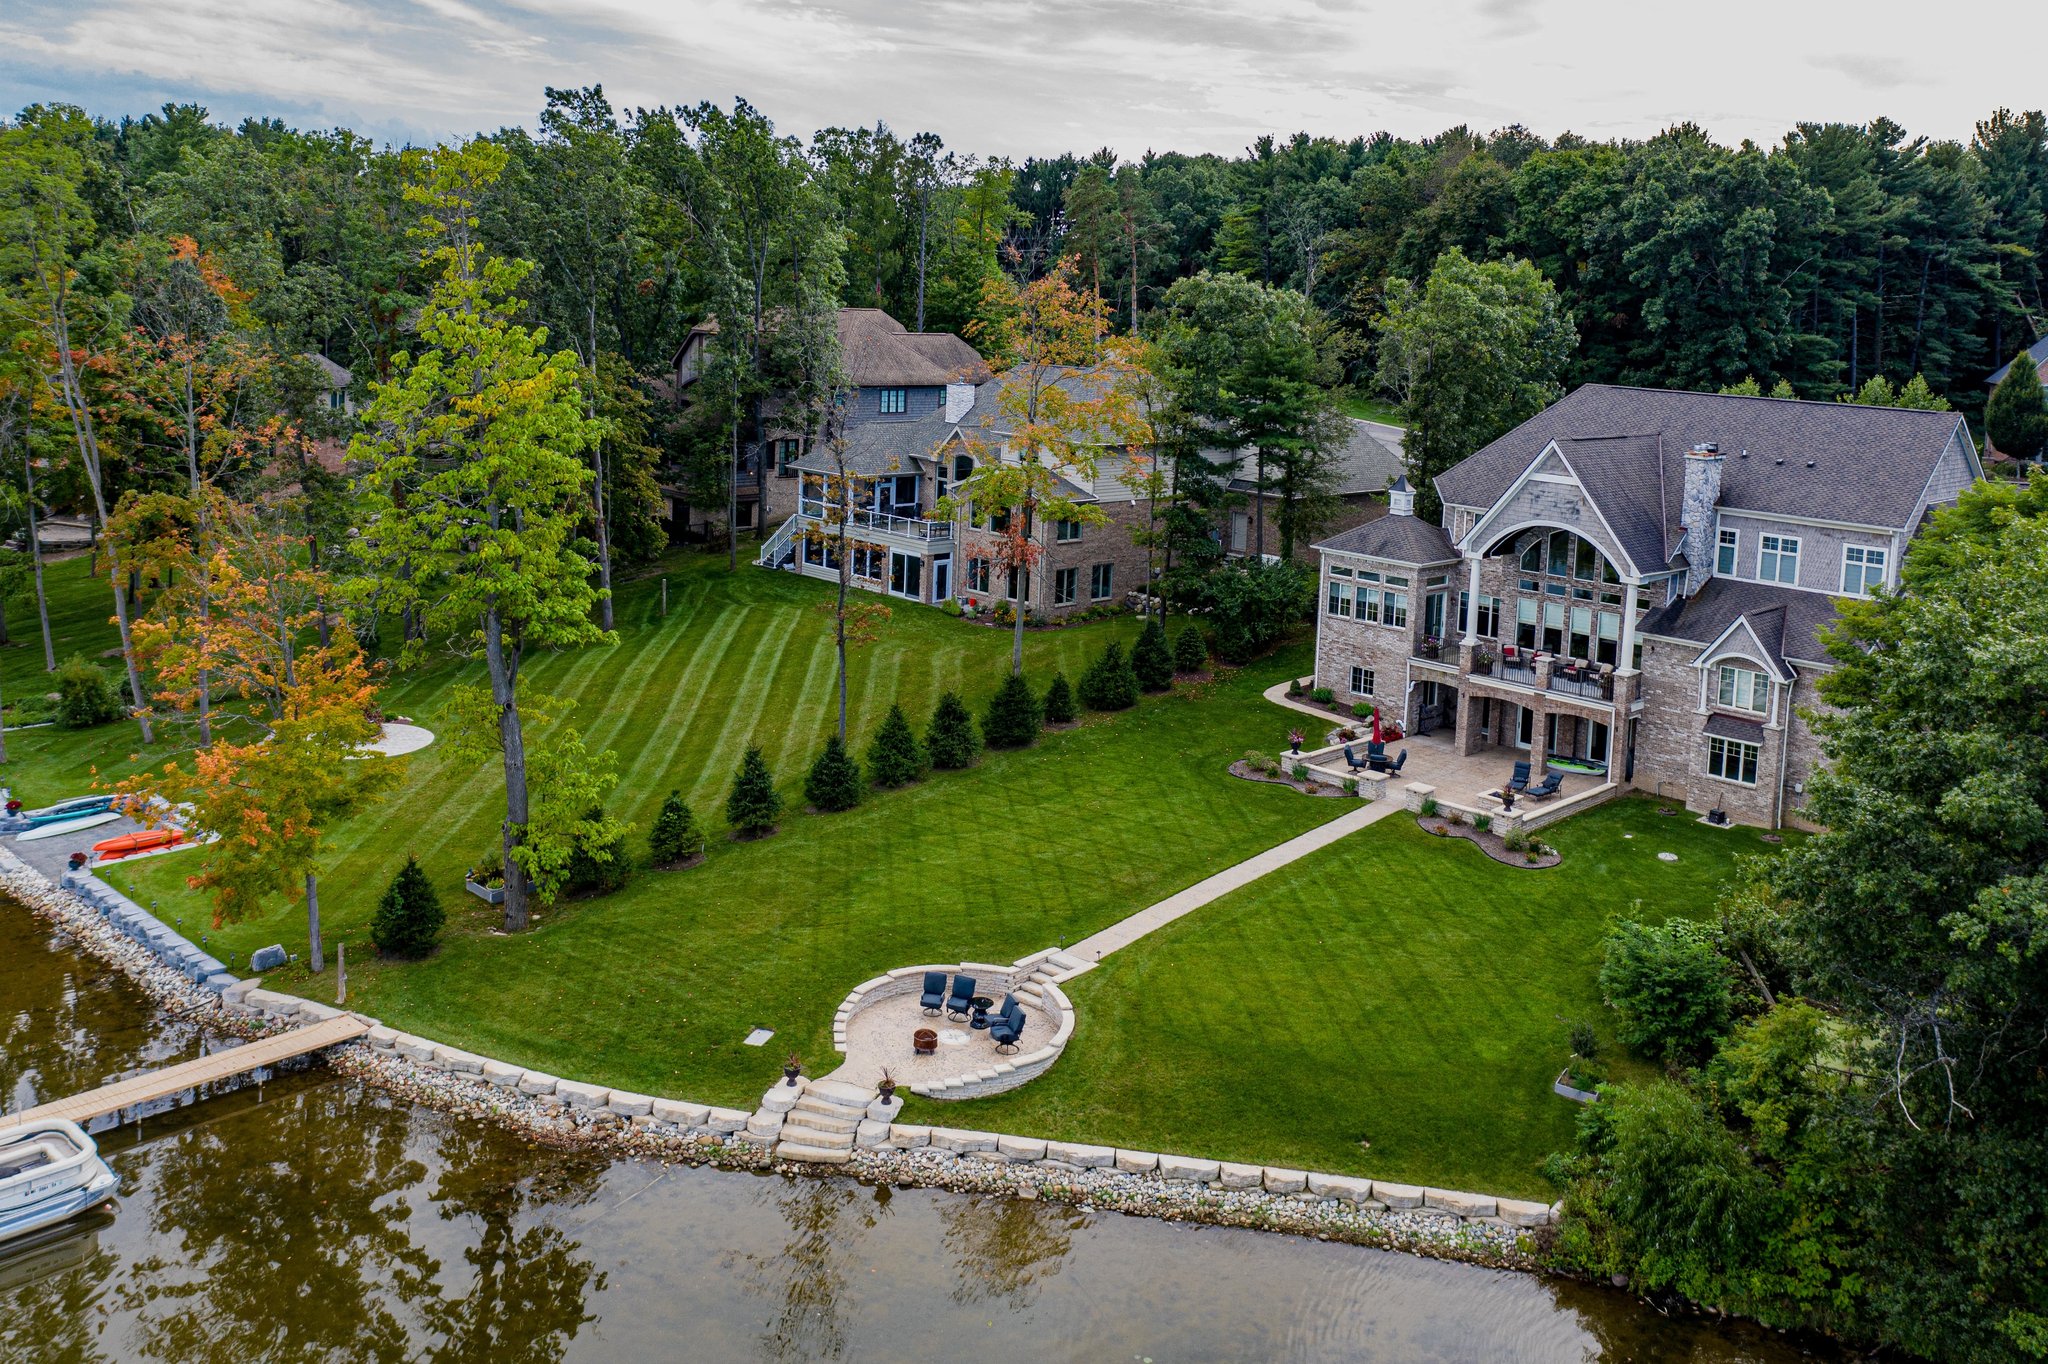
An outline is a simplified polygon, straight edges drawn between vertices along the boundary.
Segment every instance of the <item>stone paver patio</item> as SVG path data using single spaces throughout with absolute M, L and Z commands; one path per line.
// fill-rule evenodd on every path
M 827 1078 L 874 1088 L 884 1067 L 903 1088 L 968 1074 L 1027 1053 L 1050 1038 L 1054 1026 L 1043 1013 L 1020 1000 L 1027 1020 L 1017 1052 L 999 1053 L 987 1030 L 975 1031 L 965 1022 L 955 1022 L 943 1013 L 935 1018 L 924 1016 L 915 993 L 881 1001 L 855 1014 L 847 1025 L 844 1061 Z M 932 1028 L 942 1039 L 935 1055 L 918 1057 L 913 1051 L 912 1034 L 919 1028 Z M 948 1045 L 945 1039 L 949 1030 L 967 1035 L 960 1045 Z

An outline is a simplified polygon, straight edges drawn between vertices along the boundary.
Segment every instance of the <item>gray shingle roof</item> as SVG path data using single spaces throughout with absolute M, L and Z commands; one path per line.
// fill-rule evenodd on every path
M 1351 418 L 1351 433 L 1346 445 L 1337 455 L 1334 495 L 1351 496 L 1384 491 L 1406 468 L 1403 454 L 1375 436 L 1367 423 Z M 1213 463 L 1226 463 L 1236 459 L 1240 461 L 1237 473 L 1231 478 L 1230 487 L 1237 491 L 1253 491 L 1257 485 L 1252 452 L 1245 452 L 1239 456 L 1220 451 L 1204 451 Z
M 2048 362 L 2048 336 L 2043 336 L 2027 349 L 2027 355 L 2037 367 Z M 1987 378 L 1986 383 L 1987 387 L 1994 388 L 2006 377 L 2013 362 L 2009 360 Z
M 1715 442 L 1725 457 L 1721 503 L 1723 507 L 1906 530 L 1927 482 L 1961 419 L 1956 413 L 1586 384 L 1435 479 L 1439 495 L 1445 503 L 1489 508 L 1552 440 L 1573 442 L 1565 451 L 1574 464 L 1610 455 L 1600 475 L 1581 469 L 1590 494 L 1624 542 L 1645 544 L 1661 533 L 1665 552 L 1636 567 L 1649 572 L 1675 548 L 1684 453 L 1698 443 Z M 1620 437 L 1636 438 L 1597 452 L 1585 443 Z
M 979 354 L 964 339 L 949 333 L 912 333 L 883 310 L 871 308 L 842 308 L 836 317 L 845 374 L 855 386 L 941 386 L 954 382 L 978 382 L 987 378 L 990 370 Z
M 1703 728 L 1705 734 L 1761 744 L 1765 730 L 1762 722 L 1723 713 L 1716 713 L 1709 716 Z
M 846 435 L 846 460 L 848 472 L 863 477 L 899 472 L 916 472 L 912 459 L 932 456 L 934 450 L 952 434 L 955 425 L 945 421 L 942 410 L 917 419 L 857 422 L 848 427 Z M 834 453 L 817 441 L 795 462 L 798 468 L 814 472 L 836 472 Z
M 1415 566 L 1456 561 L 1461 557 L 1442 527 L 1410 515 L 1387 515 L 1340 533 L 1315 545 L 1317 549 L 1372 557 Z
M 1639 628 L 1644 634 L 1677 639 L 1705 646 L 1717 640 L 1737 619 L 1745 617 L 1775 664 L 1784 669 L 1788 658 L 1823 663 L 1828 657 L 1817 635 L 1837 618 L 1833 600 L 1825 595 L 1775 585 L 1713 578 L 1696 594 L 1653 609 L 1642 620 Z

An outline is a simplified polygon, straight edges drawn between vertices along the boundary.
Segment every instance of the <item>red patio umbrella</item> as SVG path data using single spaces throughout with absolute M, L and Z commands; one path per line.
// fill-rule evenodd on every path
M 1380 711 L 1376 705 L 1372 712 L 1372 744 L 1379 745 L 1384 743 L 1381 726 Z

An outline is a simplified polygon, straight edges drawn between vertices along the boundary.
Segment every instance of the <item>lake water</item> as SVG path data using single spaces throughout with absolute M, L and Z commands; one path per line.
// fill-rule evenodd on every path
M 0 1248 L 0 1360 L 347 1361 L 765 1360 L 1131 1361 L 1255 1360 L 1621 1362 L 1648 1364 L 1772 1364 L 1807 1357 L 1766 1332 L 1716 1330 L 1664 1316 L 1623 1294 L 1407 1256 L 1249 1231 L 1197 1227 L 1020 1201 L 550 1152 L 478 1121 L 446 1117 L 315 1070 L 206 1101 L 99 1137 L 123 1184 L 116 1208 L 29 1247 Z M 206 1041 L 19 907 L 0 901 L 0 1102 L 9 1111 L 199 1052 Z

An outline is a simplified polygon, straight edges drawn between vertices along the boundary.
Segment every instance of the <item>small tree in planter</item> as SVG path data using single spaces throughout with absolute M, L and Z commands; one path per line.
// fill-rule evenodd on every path
M 1199 626 L 1190 622 L 1183 627 L 1174 642 L 1173 661 L 1177 671 L 1183 673 L 1199 673 L 1207 667 L 1209 654 Z
M 1175 666 L 1163 627 L 1156 617 L 1148 620 L 1131 652 L 1131 668 L 1138 685 L 1143 691 L 1154 692 L 1169 690 L 1173 682 Z
M 1046 692 L 1042 706 L 1043 721 L 1047 726 L 1071 723 L 1078 716 L 1074 694 L 1063 672 L 1056 672 Z
M 774 831 L 783 803 L 759 747 L 749 747 L 737 772 L 726 805 L 727 822 L 737 836 L 751 838 L 763 836 Z
M 1106 647 L 1103 653 L 1082 677 L 1078 690 L 1081 701 L 1092 709 L 1106 711 L 1126 709 L 1136 704 L 1139 684 L 1129 661 L 1120 644 L 1112 641 Z
M 990 702 L 984 716 L 982 731 L 988 745 L 993 748 L 1019 748 L 1034 743 L 1043 725 L 1037 701 L 1020 673 L 1010 673 L 1004 680 Z
M 863 783 L 860 770 L 847 750 L 844 740 L 835 733 L 829 737 L 825 747 L 807 774 L 804 788 L 806 799 L 821 812 L 838 812 L 853 809 L 861 799 Z
M 431 883 L 413 856 L 409 857 L 380 900 L 371 924 L 371 936 L 380 953 L 395 957 L 418 958 L 433 950 L 445 921 L 445 912 Z
M 650 832 L 649 841 L 651 860 L 656 867 L 673 868 L 694 861 L 705 853 L 705 841 L 702 831 L 696 826 L 692 812 L 677 790 L 671 791 L 659 811 Z
M 900 706 L 892 705 L 870 746 L 867 761 L 869 777 L 875 786 L 886 788 L 903 786 L 920 779 L 927 770 L 929 759 Z
M 936 706 L 926 733 L 925 746 L 934 768 L 944 770 L 964 769 L 974 764 L 983 744 L 969 712 L 957 694 L 949 691 L 943 695 Z

